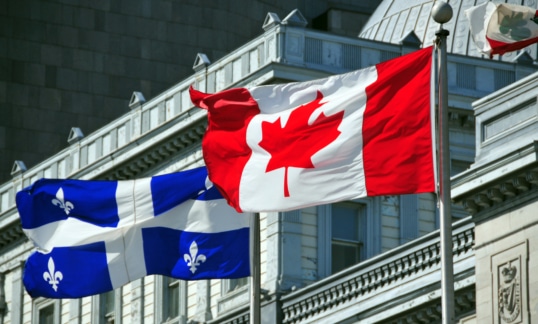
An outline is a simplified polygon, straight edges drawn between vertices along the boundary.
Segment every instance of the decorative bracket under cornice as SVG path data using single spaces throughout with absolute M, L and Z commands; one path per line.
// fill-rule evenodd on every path
M 497 206 L 502 203 L 505 203 L 514 200 L 524 194 L 528 194 L 535 191 L 538 195 L 538 167 L 515 174 L 497 183 L 480 190 L 463 199 L 461 202 L 465 210 L 472 215 L 482 212 Z
M 107 172 L 104 178 L 108 180 L 121 180 L 132 179 L 145 174 L 150 170 L 174 156 L 201 145 L 201 141 L 207 127 L 206 121 L 202 121 L 194 125 L 177 133 L 177 135 L 154 145 L 152 147 L 141 154 L 137 154 L 135 157 Z
M 3 228 L 0 234 L 0 250 L 2 250 L 15 242 L 17 242 L 22 239 L 26 239 L 26 237 L 22 229 L 20 222 L 15 222 L 8 226 Z

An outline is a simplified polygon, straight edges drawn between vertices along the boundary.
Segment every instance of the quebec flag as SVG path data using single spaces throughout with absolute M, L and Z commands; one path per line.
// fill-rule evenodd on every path
M 250 277 L 250 224 L 252 214 L 240 214 L 230 207 L 208 179 L 206 167 L 142 179 L 122 181 L 93 181 L 66 179 L 42 179 L 17 193 L 16 200 L 24 232 L 38 249 L 27 258 L 22 281 L 31 297 L 63 298 L 77 298 L 106 292 L 147 275 L 158 274 L 186 280 Z

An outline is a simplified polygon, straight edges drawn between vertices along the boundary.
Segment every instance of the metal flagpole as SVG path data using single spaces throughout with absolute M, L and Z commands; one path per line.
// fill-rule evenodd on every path
M 452 17 L 452 8 L 447 2 L 437 1 L 432 9 L 432 18 L 441 25 L 436 33 L 437 54 L 438 58 L 438 105 L 439 109 L 438 118 L 439 138 L 439 168 L 440 174 L 439 195 L 440 225 L 441 243 L 440 241 L 441 256 L 442 324 L 450 324 L 454 323 L 455 316 L 454 305 L 454 289 L 452 227 L 451 212 L 450 158 L 449 143 L 448 114 L 447 66 L 446 58 L 447 54 L 446 43 L 449 32 L 443 28 L 443 24 L 449 21 Z
M 250 233 L 251 239 L 250 241 L 251 255 L 250 298 L 250 324 L 260 324 L 261 319 L 260 312 L 261 312 L 260 305 L 261 294 L 260 265 L 260 215 L 256 212 L 252 217 L 252 221 Z

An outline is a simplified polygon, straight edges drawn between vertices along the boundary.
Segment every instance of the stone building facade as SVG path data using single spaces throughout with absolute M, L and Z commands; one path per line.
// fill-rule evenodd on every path
M 538 109 L 535 89 L 538 83 L 537 73 L 476 102 L 474 106 L 476 117 L 476 142 L 477 152 L 475 162 L 470 169 L 454 178 L 453 198 L 461 203 L 472 216 L 475 227 L 476 315 L 476 323 L 533 323 L 538 315 L 538 287 L 534 275 L 538 269 L 538 189 L 538 166 L 537 153 Z
M 432 44 L 430 29 L 437 29 L 430 19 L 431 1 L 422 0 L 411 3 L 384 1 L 365 26 L 371 36 L 351 37 L 311 29 L 301 10 L 294 10 L 284 17 L 269 12 L 262 21 L 262 33 L 213 63 L 202 53 L 194 54 L 194 73 L 154 97 L 131 90 L 128 112 L 96 131 L 85 135 L 73 126 L 68 133 L 69 146 L 28 170 L 15 162 L 11 179 L 0 186 L 0 298 L 0 317 L 4 323 L 38 323 L 42 320 L 57 323 L 249 323 L 249 279 L 181 281 L 159 276 L 147 276 L 106 294 L 70 300 L 30 299 L 21 283 L 23 263 L 33 248 L 22 232 L 14 202 L 16 192 L 41 177 L 91 179 L 130 179 L 177 171 L 203 165 L 200 144 L 206 125 L 205 111 L 192 107 L 187 90 L 192 85 L 203 91 L 213 92 L 232 87 L 308 80 L 370 66 Z M 536 269 L 536 192 L 536 85 L 538 74 L 531 51 L 514 54 L 511 60 L 491 60 L 457 52 L 450 46 L 448 58 L 451 169 L 453 174 L 453 241 L 456 320 L 460 323 L 531 323 L 538 315 L 536 290 L 538 286 L 532 275 Z M 439 223 L 434 194 L 375 197 L 285 212 L 260 213 L 261 318 L 263 323 L 439 323 L 441 294 L 440 276 Z M 393 19 L 401 19 L 400 37 L 392 36 L 386 40 L 377 39 L 379 30 Z M 343 241 L 355 252 L 352 258 L 335 258 Z M 473 1 L 461 1 L 453 5 L 455 21 Z M 460 23 L 446 25 L 451 34 L 462 33 Z M 415 21 L 423 21 L 428 28 L 415 32 L 423 24 L 411 22 L 412 12 L 416 12 Z M 352 229 L 352 237 L 341 237 L 341 227 Z M 383 27 L 386 31 L 396 32 L 396 28 Z

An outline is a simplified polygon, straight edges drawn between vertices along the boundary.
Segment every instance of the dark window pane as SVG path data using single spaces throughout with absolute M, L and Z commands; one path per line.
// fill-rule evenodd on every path
M 331 265 L 332 273 L 340 271 L 350 266 L 357 264 L 361 259 L 362 238 L 361 234 L 361 226 L 365 226 L 361 222 L 361 214 L 364 206 L 360 204 L 351 202 L 337 203 L 332 205 L 331 216 L 332 237 L 331 246 Z
M 333 241 L 332 248 L 332 273 L 335 273 L 358 263 L 360 259 L 360 244 L 356 243 L 355 244 L 349 243 L 342 243 Z
M 166 303 L 167 307 L 166 311 L 167 313 L 165 317 L 169 320 L 175 318 L 179 316 L 179 281 L 176 279 L 165 277 L 165 279 L 167 282 L 167 301 Z
M 351 204 L 336 204 L 332 206 L 332 237 L 335 238 L 353 241 L 358 241 L 359 237 L 358 225 L 359 219 L 359 209 L 357 205 Z
M 115 310 L 115 292 L 114 290 L 108 292 L 103 295 L 101 296 L 103 296 L 105 300 L 104 302 L 105 310 L 105 314 L 113 314 Z
M 53 324 L 54 322 L 54 305 L 51 305 L 44 308 L 39 311 L 39 324 Z
M 247 285 L 248 281 L 248 277 L 243 277 L 245 278 L 231 279 L 230 278 L 229 285 L 229 290 L 227 291 L 232 291 L 239 288 L 244 286 Z

